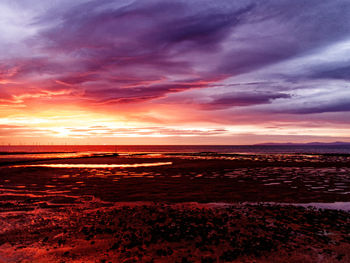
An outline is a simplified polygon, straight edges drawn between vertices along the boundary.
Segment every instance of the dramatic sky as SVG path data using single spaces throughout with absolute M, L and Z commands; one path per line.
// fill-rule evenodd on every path
M 39 143 L 116 144 L 245 144 L 268 142 L 350 141 L 350 0 L 340 0 L 142 0 L 0 0 L 0 144 L 25 144 Z

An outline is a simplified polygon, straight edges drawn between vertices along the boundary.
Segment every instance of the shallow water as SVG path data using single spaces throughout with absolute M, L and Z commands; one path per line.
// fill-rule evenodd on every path
M 157 166 L 170 165 L 173 163 L 171 162 L 157 162 L 155 163 L 147 163 L 127 164 L 37 164 L 23 165 L 19 165 L 9 166 L 12 167 L 17 168 L 36 167 L 40 167 L 59 168 L 127 168 L 134 167 L 132 168 L 141 167 L 148 167 Z
M 350 145 L 338 145 L 334 146 L 324 145 L 265 145 L 117 145 L 119 146 L 111 145 L 42 145 L 28 146 L 30 145 L 16 146 L 2 145 L 0 148 L 0 152 L 91 152 L 107 152 L 130 153 L 162 153 L 166 152 L 181 153 L 185 152 L 187 153 L 206 152 L 229 153 L 260 153 L 264 154 L 279 153 L 307 153 L 320 154 L 329 153 L 350 154 Z

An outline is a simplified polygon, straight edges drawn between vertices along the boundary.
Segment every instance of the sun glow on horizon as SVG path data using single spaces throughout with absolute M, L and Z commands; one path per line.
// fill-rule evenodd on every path
M 99 144 L 105 142 L 112 145 L 114 141 L 120 143 L 122 138 L 125 144 L 132 144 L 137 141 L 139 143 L 143 141 L 147 144 L 155 139 L 160 139 L 163 144 L 171 143 L 176 138 L 183 138 L 183 142 L 190 142 L 186 138 L 201 142 L 200 137 L 209 142 L 220 141 L 220 137 L 238 144 L 248 144 L 252 141 L 257 142 L 263 142 L 261 138 L 268 134 L 272 136 L 279 136 L 283 135 L 289 138 L 300 136 L 312 137 L 318 136 L 322 137 L 331 134 L 335 137 L 348 138 L 348 130 L 346 126 L 342 128 L 308 127 L 302 128 L 291 124 L 284 126 L 278 122 L 278 129 L 265 124 L 249 125 L 245 124 L 227 125 L 215 125 L 208 123 L 195 123 L 191 124 L 187 123 L 175 125 L 161 123 L 134 121 L 127 121 L 125 116 L 120 117 L 81 110 L 73 111 L 62 110 L 61 112 L 57 111 L 52 111 L 40 112 L 36 114 L 24 115 L 18 115 L 11 118 L 5 117 L 0 119 L 0 126 L 2 126 L 2 132 L 0 136 L 0 142 L 15 141 L 14 138 L 20 138 L 20 142 L 27 144 L 35 141 L 43 143 L 47 142 L 70 143 L 82 144 L 86 143 Z M 255 140 L 260 137 L 258 141 Z

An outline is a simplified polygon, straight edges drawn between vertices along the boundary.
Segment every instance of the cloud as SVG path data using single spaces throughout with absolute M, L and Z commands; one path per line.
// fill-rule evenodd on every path
M 53 104 L 59 107 L 77 106 L 89 110 L 152 122 L 158 127 L 169 119 L 175 119 L 180 126 L 184 121 L 214 123 L 221 121 L 230 127 L 242 122 L 249 123 L 289 120 L 294 121 L 299 118 L 314 118 L 322 124 L 328 113 L 348 112 L 348 85 L 350 69 L 350 32 L 350 6 L 347 0 L 322 1 L 316 0 L 266 0 L 213 1 L 207 0 L 130 0 L 114 1 L 110 0 L 44 1 L 3 0 L 0 4 L 0 19 L 1 49 L 7 51 L 0 54 L 0 108 L 13 107 L 18 112 L 31 109 L 38 111 Z M 169 112 L 174 115 L 167 118 Z
M 42 135 L 47 136 L 81 138 L 97 136 L 100 137 L 139 137 L 137 136 L 151 137 L 156 136 L 160 137 L 177 136 L 207 136 L 228 134 L 228 130 L 220 128 L 202 129 L 189 128 L 185 129 L 167 128 L 159 126 L 149 127 L 112 128 L 105 126 L 94 127 L 94 126 L 83 128 L 62 127 L 56 128 L 41 128 L 22 125 L 0 125 L 0 137 L 22 136 L 25 137 L 33 137 Z
M 97 127 L 89 127 L 84 129 L 68 128 L 67 129 L 71 134 L 73 136 L 92 136 L 96 135 L 106 137 L 118 137 L 147 136 L 145 137 L 152 136 L 203 136 L 218 135 L 227 134 L 229 130 L 217 128 L 205 129 L 184 129 L 168 128 L 157 126 L 152 127 L 132 128 L 134 127 L 126 128 L 112 128 L 101 126 Z
M 34 67 L 37 63 L 30 62 L 32 70 L 41 73 L 40 68 L 51 69 L 62 75 L 56 79 L 63 84 L 76 85 L 77 89 L 85 90 L 85 96 L 91 101 L 107 101 L 111 103 L 140 102 L 164 97 L 170 93 L 185 91 L 191 86 L 185 81 L 195 75 L 204 81 L 215 78 L 218 85 L 221 80 L 246 73 L 253 73 L 267 66 L 310 54 L 321 47 L 340 40 L 346 32 L 348 23 L 338 16 L 330 17 L 335 13 L 341 11 L 345 16 L 350 11 L 349 7 L 342 1 L 321 4 L 317 1 L 267 1 L 263 4 L 258 1 L 223 1 L 219 4 L 208 1 L 127 1 L 119 3 L 112 1 L 91 1 L 69 6 L 65 5 L 61 8 L 54 7 L 36 23 L 44 24 L 49 22 L 49 13 L 54 12 L 55 22 L 40 31 L 36 43 L 47 56 L 62 57 L 62 64 L 56 61 L 44 62 L 43 67 Z M 62 65 L 66 56 L 70 56 L 66 69 Z M 261 90 L 261 101 L 270 94 Z M 305 21 L 311 14 L 314 19 Z M 201 88 L 209 87 L 202 84 Z M 332 75 L 340 74 L 338 71 Z M 143 84 L 148 80 L 148 85 Z
M 335 112 L 350 112 L 350 99 L 342 99 L 338 101 L 332 101 L 325 103 L 321 103 L 319 104 L 315 103 L 312 105 L 297 108 L 293 109 L 284 110 L 285 113 L 306 114 L 324 113 Z
M 246 93 L 240 92 L 242 93 L 230 94 L 222 94 L 219 96 L 213 96 L 213 100 L 203 105 L 204 108 L 209 110 L 218 109 L 223 109 L 232 107 L 236 107 L 249 106 L 263 104 L 268 104 L 277 99 L 282 99 L 291 98 L 290 94 L 280 93 Z
M 49 130 L 43 129 L 34 128 L 26 126 L 12 125 L 1 125 L 0 123 L 0 138 L 3 137 L 35 137 L 39 136 L 46 135 L 48 134 Z

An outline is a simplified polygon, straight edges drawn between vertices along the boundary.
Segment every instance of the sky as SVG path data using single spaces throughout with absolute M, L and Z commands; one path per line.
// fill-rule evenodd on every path
M 350 141 L 350 2 L 346 0 L 223 0 L 217 1 L 197 0 L 1 0 L 0 5 L 0 144 L 250 144 L 268 142 Z

